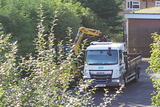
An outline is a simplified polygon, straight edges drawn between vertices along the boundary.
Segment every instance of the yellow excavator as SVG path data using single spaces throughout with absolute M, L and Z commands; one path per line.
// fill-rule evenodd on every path
M 80 27 L 76 36 L 74 43 L 75 46 L 74 49 L 76 56 L 78 54 L 78 50 L 80 46 L 80 44 L 84 34 L 91 36 L 91 37 L 100 36 L 100 40 L 101 40 L 105 41 L 106 37 L 105 39 L 105 34 L 104 36 L 100 30 L 97 30 L 84 27 Z
M 75 55 L 78 55 L 79 49 L 82 39 L 84 35 L 84 34 L 90 36 L 88 37 L 92 37 L 99 36 L 100 38 L 104 38 L 102 37 L 104 36 L 100 30 L 97 30 L 89 28 L 84 27 L 80 27 L 78 30 L 77 34 L 75 38 L 74 44 L 75 46 L 74 47 L 74 51 Z M 80 77 L 81 79 L 82 74 L 81 74 L 80 70 L 76 69 L 79 68 L 81 69 L 81 64 L 77 63 L 79 62 L 74 62 L 76 63 L 71 65 L 74 65 L 70 68 L 73 69 L 71 71 L 74 76 L 75 81 L 77 81 Z

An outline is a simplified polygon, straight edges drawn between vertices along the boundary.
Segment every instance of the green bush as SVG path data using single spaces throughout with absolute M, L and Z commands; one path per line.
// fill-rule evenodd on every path
M 36 33 L 37 16 L 37 12 L 36 11 L 38 6 L 40 6 L 36 3 L 38 3 L 38 0 L 18 0 L 0 0 L 0 23 L 2 23 L 4 27 L 4 30 L 6 34 L 12 34 L 12 38 L 9 40 L 16 41 L 17 41 L 18 45 L 18 55 L 21 55 L 25 56 L 27 52 L 28 53 L 32 53 L 34 50 L 33 44 L 32 42 L 35 37 Z
M 32 107 L 37 106 L 44 107 L 42 106 L 53 107 L 80 107 L 90 105 L 94 105 L 93 96 L 94 89 L 87 89 L 89 84 L 85 84 L 82 79 L 72 88 L 69 87 L 71 82 L 74 81 L 74 77 L 76 72 L 81 72 L 77 69 L 72 69 L 78 66 L 75 66 L 74 62 L 79 60 L 80 55 L 74 57 L 73 48 L 72 46 L 71 49 L 66 59 L 62 60 L 63 58 L 62 51 L 59 51 L 59 56 L 52 52 L 53 50 L 54 42 L 55 38 L 54 33 L 55 17 L 52 25 L 53 25 L 50 30 L 49 34 L 45 32 L 45 27 L 43 24 L 44 16 L 41 4 L 39 11 L 39 22 L 37 28 L 38 31 L 37 38 L 34 39 L 34 42 L 36 50 L 36 58 L 30 54 L 28 54 L 27 59 L 24 57 L 18 57 L 20 59 L 16 60 L 16 54 L 18 50 L 16 42 L 10 42 L 9 38 L 12 36 L 8 35 L 4 35 L 0 40 L 1 46 L 0 52 L 3 53 L 0 57 L 4 59 L 0 59 L 0 78 L 1 76 L 0 83 L 0 106 L 4 107 L 9 106 L 27 106 Z M 105 106 L 112 101 L 111 100 L 115 98 L 117 94 L 113 95 L 112 97 L 108 96 L 106 91 L 104 99 L 104 102 L 99 105 L 101 106 Z M 58 57 L 61 64 L 57 65 L 55 58 Z M 23 77 L 21 76 L 23 71 L 29 74 Z M 72 40 L 68 41 L 68 45 L 73 46 Z M 58 45 L 62 47 L 62 42 L 59 42 Z M 69 30 L 67 34 L 71 34 L 71 30 Z M 71 38 L 70 35 L 68 35 L 68 38 Z
M 28 59 L 26 59 L 22 57 L 17 61 L 19 61 L 17 65 L 16 61 L 16 57 L 17 47 L 16 42 L 14 43 L 10 43 L 9 40 L 10 36 L 8 35 L 4 35 L 4 37 L 0 39 L 1 44 L 0 44 L 2 48 L 1 47 L 0 51 L 4 53 L 0 56 L 1 58 L 5 58 L 0 61 L 0 74 L 1 78 L 0 85 L 0 106 L 4 107 L 7 106 L 32 106 L 30 107 L 39 106 L 56 106 L 60 107 L 65 106 L 79 106 L 79 107 L 87 105 L 90 101 L 91 104 L 92 100 L 91 96 L 92 92 L 90 91 L 91 92 L 84 91 L 85 87 L 82 87 L 82 82 L 76 87 L 70 90 L 69 87 L 69 83 L 74 80 L 73 79 L 73 72 L 71 75 L 71 68 L 74 66 L 73 63 L 76 59 L 73 60 L 72 55 L 73 57 L 72 53 L 69 54 L 66 60 L 60 60 L 60 65 L 55 64 L 55 59 L 56 55 L 52 52 L 54 44 L 54 35 L 53 31 L 54 25 L 52 28 L 50 34 L 45 34 L 45 28 L 43 24 L 43 20 L 44 20 L 43 14 L 40 14 L 40 22 L 37 27 L 38 31 L 37 37 L 34 41 L 36 49 L 37 56 L 35 57 L 34 57 L 30 55 L 29 54 Z M 24 71 L 30 74 L 26 77 L 21 78 L 21 72 L 23 72 Z M 60 52 L 60 56 L 58 56 L 58 58 L 62 58 Z M 63 45 L 60 42 L 59 45 Z M 39 11 L 43 13 L 41 10 Z
M 151 55 L 150 57 L 151 61 L 149 61 L 150 65 L 148 68 L 149 71 L 154 72 L 159 74 L 160 72 L 160 35 L 156 33 L 154 33 L 152 34 L 153 42 L 151 45 Z M 152 77 L 152 79 L 154 86 L 153 84 L 154 88 L 155 88 L 157 89 L 156 94 L 156 95 L 152 97 L 152 104 L 156 106 L 160 106 L 160 79 L 156 77 Z
M 67 33 L 66 31 L 68 27 L 72 28 L 72 39 L 75 38 L 78 28 L 82 26 L 101 29 L 102 27 L 104 30 L 104 26 L 101 23 L 102 20 L 98 20 L 96 16 L 96 15 L 90 13 L 89 9 L 82 7 L 80 3 L 76 2 L 68 2 L 66 1 L 64 2 L 60 0 L 47 0 L 43 1 L 35 0 L 0 0 L 0 23 L 2 23 L 4 27 L 4 30 L 6 34 L 12 34 L 12 36 L 11 40 L 13 41 L 17 41 L 18 49 L 18 56 L 20 55 L 24 56 L 29 53 L 33 53 L 35 52 L 33 43 L 33 39 L 35 39 L 38 31 L 36 30 L 38 16 L 36 15 L 40 14 L 36 11 L 41 3 L 43 6 L 44 13 L 45 19 L 43 23 L 45 26 L 45 33 L 48 34 L 50 29 L 52 25 L 51 22 L 54 16 L 57 15 L 57 20 L 56 24 L 59 26 L 55 26 L 54 31 L 55 36 L 56 40 L 55 42 L 61 41 L 62 40 L 66 41 L 65 37 L 67 37 Z

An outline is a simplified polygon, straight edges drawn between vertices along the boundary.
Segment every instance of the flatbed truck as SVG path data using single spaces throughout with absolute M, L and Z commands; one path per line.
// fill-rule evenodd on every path
M 78 31 L 77 35 L 74 42 L 75 45 L 74 50 L 76 55 L 78 55 L 78 52 L 80 45 L 82 39 L 84 34 L 89 35 L 92 37 L 96 37 L 103 38 L 101 42 L 97 42 L 95 41 L 90 43 L 90 46 L 88 46 L 85 53 L 84 70 L 82 71 L 83 75 L 83 78 L 85 82 L 90 82 L 91 79 L 92 81 L 91 85 L 97 87 L 116 86 L 123 86 L 127 83 L 131 81 L 133 81 L 137 82 L 140 76 L 140 68 L 139 64 L 141 63 L 141 58 L 142 60 L 141 54 L 137 53 L 127 53 L 127 48 L 125 45 L 125 43 L 120 43 L 106 42 L 107 39 L 102 37 L 106 37 L 105 36 L 101 31 L 93 29 L 82 27 L 80 27 Z
M 125 45 L 124 43 L 120 43 L 104 42 L 91 42 L 91 45 L 87 47 L 85 55 L 85 62 L 83 74 L 83 77 L 86 82 L 91 79 L 92 79 L 92 84 L 90 85 L 97 87 L 116 86 L 121 86 L 131 81 L 133 81 L 137 82 L 139 78 L 140 72 L 140 68 L 139 64 L 141 63 L 141 55 L 139 54 L 127 54 L 126 50 Z

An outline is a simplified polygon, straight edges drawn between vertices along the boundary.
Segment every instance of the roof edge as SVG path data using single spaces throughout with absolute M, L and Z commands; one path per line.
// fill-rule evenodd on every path
M 160 14 L 153 14 L 139 13 L 125 13 L 125 18 L 127 18 L 128 20 L 128 18 L 141 19 L 160 19 Z

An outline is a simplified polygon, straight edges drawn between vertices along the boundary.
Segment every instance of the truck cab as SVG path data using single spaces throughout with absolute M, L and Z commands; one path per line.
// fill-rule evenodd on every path
M 126 68 L 128 68 L 128 63 L 126 66 L 126 55 L 123 53 L 127 53 L 126 52 L 125 44 L 123 43 L 102 42 L 101 42 L 91 42 L 90 46 L 88 47 L 87 47 L 85 55 L 84 75 L 83 77 L 86 82 L 90 79 L 92 79 L 92 86 L 98 87 L 115 86 L 120 86 L 126 82 L 125 80 L 128 77 L 124 78 L 124 74 L 125 76 L 127 72 L 128 73 Z

